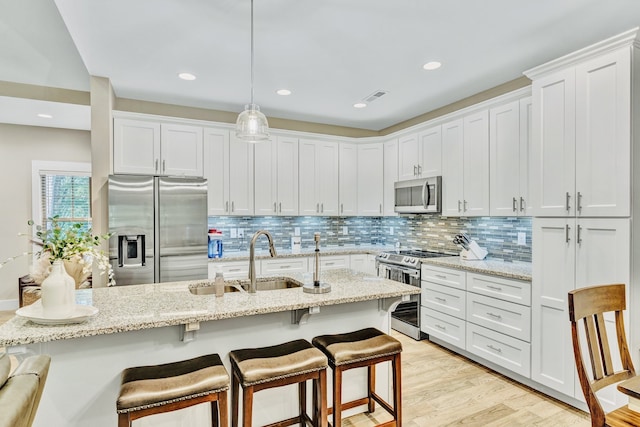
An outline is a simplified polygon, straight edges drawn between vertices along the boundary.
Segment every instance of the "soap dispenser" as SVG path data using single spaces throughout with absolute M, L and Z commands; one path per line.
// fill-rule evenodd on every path
M 215 276 L 214 284 L 215 296 L 218 297 L 223 297 L 224 295 L 224 288 L 225 286 L 223 273 L 219 266 L 217 269 Z

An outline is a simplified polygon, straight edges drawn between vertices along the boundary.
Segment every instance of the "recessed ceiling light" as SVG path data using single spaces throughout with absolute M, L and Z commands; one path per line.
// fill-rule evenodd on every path
M 37 117 L 49 119 L 53 118 L 53 116 L 49 114 L 42 113 L 39 113 L 38 115 L 37 113 Z
M 183 72 L 178 74 L 178 77 L 183 80 L 191 81 L 196 79 L 196 76 L 190 73 Z
M 363 108 L 367 107 L 367 104 L 366 103 L 358 102 L 360 103 L 356 103 L 352 106 L 355 108 Z
M 277 94 L 283 96 L 287 96 L 291 94 L 292 92 L 290 90 L 286 89 L 280 89 L 276 91 Z
M 423 67 L 426 70 L 434 70 L 440 68 L 442 64 L 440 62 L 436 61 L 432 61 L 424 64 Z

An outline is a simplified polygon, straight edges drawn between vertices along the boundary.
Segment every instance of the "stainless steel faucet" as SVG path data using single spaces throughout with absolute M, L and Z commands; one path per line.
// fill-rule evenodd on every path
M 249 272 L 249 278 L 250 282 L 249 293 L 256 293 L 257 291 L 256 281 L 255 264 L 255 245 L 257 238 L 261 235 L 265 235 L 268 240 L 270 253 L 271 257 L 276 257 L 277 255 L 272 236 L 268 231 L 264 230 L 258 230 L 253 236 L 250 242 Z

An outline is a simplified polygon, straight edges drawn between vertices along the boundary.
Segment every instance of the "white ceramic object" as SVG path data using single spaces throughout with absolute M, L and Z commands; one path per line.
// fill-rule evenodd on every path
M 71 314 L 65 318 L 51 318 L 46 316 L 42 305 L 39 300 L 32 304 L 21 308 L 16 311 L 16 315 L 27 319 L 35 323 L 45 325 L 58 325 L 74 323 L 80 323 L 85 321 L 98 313 L 98 309 L 96 307 L 83 305 L 73 305 Z
M 66 271 L 62 260 L 55 260 L 52 265 L 52 269 L 50 275 L 41 283 L 41 296 L 43 317 L 50 319 L 62 319 L 67 318 L 73 314 L 75 305 L 75 281 Z

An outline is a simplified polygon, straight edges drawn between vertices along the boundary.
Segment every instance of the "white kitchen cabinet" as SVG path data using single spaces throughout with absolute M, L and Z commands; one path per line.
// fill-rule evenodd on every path
M 203 177 L 203 136 L 201 127 L 176 124 L 172 124 L 116 117 L 114 121 L 114 138 L 113 145 L 114 160 L 113 165 L 114 173 L 128 174 L 161 175 Z
M 442 175 L 442 146 L 441 127 L 437 125 L 423 131 L 401 137 L 398 141 L 399 147 L 399 180 L 408 180 L 423 177 L 430 177 Z
M 225 280 L 235 280 L 233 279 L 241 280 L 248 279 L 249 262 L 248 261 L 233 261 L 213 262 L 209 262 L 208 267 L 208 278 L 211 280 L 215 279 L 215 274 L 218 269 L 222 272 Z
M 541 74 L 533 70 L 533 120 L 531 196 L 534 216 L 583 216 L 622 217 L 630 215 L 631 155 L 631 49 L 626 47 L 581 61 L 565 68 Z
M 375 259 L 375 255 L 369 254 L 351 254 L 350 257 L 350 268 L 357 271 L 374 276 L 377 276 L 376 263 Z
M 253 159 L 253 145 L 235 138 L 230 141 L 229 130 L 217 128 L 204 128 L 204 146 L 205 160 L 204 167 L 205 177 L 208 181 L 208 215 L 214 216 L 229 215 L 253 215 L 253 202 L 254 198 L 253 177 L 254 170 Z
M 351 268 L 350 263 L 350 255 L 320 255 L 320 271 L 332 270 L 339 269 L 347 269 Z M 310 270 L 313 271 L 314 267 L 315 257 L 311 256 L 309 259 L 310 264 L 309 265 Z
M 531 346 L 529 343 L 495 331 L 495 330 L 481 326 L 471 322 L 467 322 L 466 329 L 466 348 L 469 352 L 486 360 L 508 369 L 524 377 L 530 377 L 531 361 Z
M 527 215 L 528 185 L 529 124 L 528 115 L 531 109 L 531 98 L 520 99 L 490 110 L 489 117 L 490 163 L 490 216 L 522 216 Z
M 383 186 L 383 216 L 393 216 L 397 215 L 395 211 L 395 190 L 394 185 L 398 180 L 398 139 L 393 139 L 383 143 L 383 177 L 384 181 Z
M 350 143 L 339 143 L 339 188 L 340 216 L 354 216 L 358 214 L 358 145 Z
M 442 125 L 442 152 L 443 199 L 442 215 L 447 216 L 489 216 L 489 153 L 488 110 L 483 110 L 460 119 Z
M 308 257 L 298 257 L 296 258 L 286 258 L 276 259 L 269 258 L 260 260 L 260 275 L 269 275 L 299 272 L 304 273 L 309 271 Z
M 299 215 L 318 215 L 335 216 L 339 215 L 339 147 L 337 142 L 308 140 L 300 139 L 299 144 Z
M 278 137 L 255 145 L 254 190 L 255 215 L 273 215 L 296 216 L 298 212 L 298 138 Z
M 625 218 L 533 218 L 533 269 L 532 298 L 532 379 L 572 397 L 581 398 L 582 392 L 577 384 L 569 324 L 567 295 L 570 290 L 588 286 L 613 283 L 630 283 L 630 220 Z M 557 325 L 567 325 L 561 328 Z
M 383 216 L 384 188 L 384 146 L 379 143 L 370 143 L 357 145 L 357 214 L 360 216 Z

